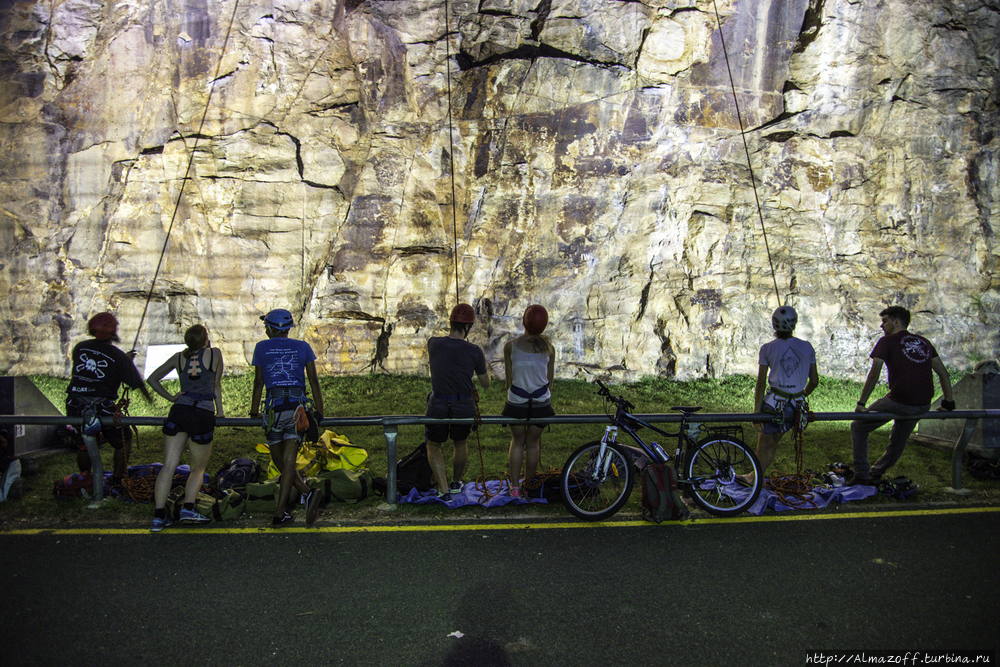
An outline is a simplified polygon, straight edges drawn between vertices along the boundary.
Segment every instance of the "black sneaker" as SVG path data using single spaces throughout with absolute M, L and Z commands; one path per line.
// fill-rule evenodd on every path
M 280 527 L 289 525 L 294 522 L 294 517 L 290 514 L 285 511 L 282 517 L 272 517 L 272 527 Z
M 877 486 L 871 479 L 865 478 L 861 478 L 853 474 L 846 482 L 846 486 Z
M 313 490 L 305 496 L 306 516 L 306 525 L 309 526 L 314 524 L 317 517 L 322 494 L 317 490 Z

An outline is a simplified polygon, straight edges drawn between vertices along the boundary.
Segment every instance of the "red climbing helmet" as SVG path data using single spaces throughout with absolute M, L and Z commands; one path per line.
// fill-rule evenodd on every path
M 532 304 L 525 310 L 522 321 L 525 331 L 530 335 L 539 335 L 545 330 L 548 320 L 548 315 L 546 310 L 543 306 L 536 304 Z
M 469 304 L 461 303 L 454 307 L 449 318 L 451 322 L 467 324 L 473 324 L 475 321 L 475 311 Z
M 114 316 L 106 311 L 93 316 L 89 321 L 88 326 L 89 333 L 97 339 L 102 341 L 114 339 L 117 332 L 118 322 Z

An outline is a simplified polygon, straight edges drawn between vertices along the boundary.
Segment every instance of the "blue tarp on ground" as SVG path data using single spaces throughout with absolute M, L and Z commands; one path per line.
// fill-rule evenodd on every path
M 507 482 L 497 481 L 486 481 L 486 489 L 490 497 L 482 503 L 485 495 L 481 489 L 477 488 L 477 484 L 470 482 L 465 484 L 461 492 L 451 494 L 451 500 L 446 502 L 432 492 L 418 492 L 415 488 L 406 494 L 397 495 L 399 503 L 418 504 L 439 503 L 451 508 L 474 505 L 486 508 L 491 508 L 511 504 L 550 504 L 543 499 L 528 500 L 523 498 L 514 498 L 509 495 Z
M 779 495 L 764 489 L 753 507 L 748 510 L 750 514 L 761 515 L 768 509 L 779 511 L 797 509 L 816 509 L 826 507 L 832 503 L 841 503 L 864 499 L 879 493 L 875 486 L 857 486 L 831 487 L 817 486 L 810 492 L 804 495 L 803 498 L 813 502 L 805 502 L 801 504 L 789 505 L 783 502 Z
M 451 500 L 446 502 L 432 492 L 418 492 L 415 488 L 406 494 L 398 494 L 398 503 L 418 505 L 436 503 L 452 508 L 474 505 L 489 508 L 512 504 L 554 504 L 541 499 L 527 500 L 523 498 L 514 498 L 509 495 L 507 483 L 499 481 L 488 481 L 485 486 L 491 497 L 483 503 L 484 494 L 475 483 L 467 483 L 460 493 L 452 494 Z M 830 487 L 817 486 L 805 497 L 812 501 L 797 505 L 789 505 L 783 502 L 780 496 L 765 489 L 761 493 L 758 499 L 748 512 L 755 515 L 761 515 L 768 509 L 779 511 L 795 509 L 816 509 L 826 507 L 832 503 L 841 503 L 868 498 L 879 493 L 874 486 Z M 732 493 L 750 493 L 745 487 L 734 486 Z

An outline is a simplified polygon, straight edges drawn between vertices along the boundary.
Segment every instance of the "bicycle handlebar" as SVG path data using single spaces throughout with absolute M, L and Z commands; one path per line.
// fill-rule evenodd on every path
M 621 395 L 616 397 L 612 395 L 609 388 L 598 379 L 593 380 L 600 388 L 598 395 L 602 396 L 614 403 L 619 407 L 627 411 L 634 410 L 635 406 L 629 402 Z

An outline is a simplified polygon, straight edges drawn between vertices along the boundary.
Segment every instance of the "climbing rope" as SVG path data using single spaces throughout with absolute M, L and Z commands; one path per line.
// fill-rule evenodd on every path
M 803 452 L 805 428 L 814 417 L 807 402 L 803 401 L 801 405 L 797 407 L 792 427 L 796 469 L 796 473 L 788 475 L 776 471 L 766 480 L 765 488 L 779 497 L 782 502 L 790 507 L 803 508 L 816 508 L 817 506 L 812 494 L 813 485 L 812 481 L 814 474 L 804 471 L 804 459 Z
M 192 169 L 194 156 L 207 118 L 215 83 L 219 78 L 222 63 L 225 55 L 239 5 L 239 0 L 235 0 L 232 14 L 230 18 L 223 44 L 209 91 L 204 110 L 197 131 L 194 136 L 194 144 L 191 149 L 185 172 L 180 184 L 180 188 L 175 201 L 170 221 L 142 313 L 132 348 L 134 351 L 137 347 L 139 338 L 162 264 L 176 219 L 181 201 Z
M 487 476 L 485 469 L 485 463 L 482 444 L 480 436 L 480 429 L 482 422 L 482 417 L 479 404 L 480 400 L 479 394 L 477 389 L 473 387 L 473 396 L 476 408 L 474 419 L 474 430 L 476 434 L 477 445 L 481 466 L 481 474 L 475 481 L 475 487 L 480 493 L 478 500 L 479 504 L 484 504 L 494 497 L 499 494 L 499 489 L 495 492 L 491 491 L 487 486 L 487 482 L 491 479 L 500 479 L 502 488 L 502 483 L 505 479 L 510 477 L 505 473 L 499 475 Z
M 736 111 L 750 175 L 757 210 L 776 295 L 779 305 L 781 305 L 781 295 L 777 283 L 766 230 L 762 213 L 762 209 L 756 186 L 756 181 L 750 156 L 736 90 L 725 41 L 724 33 L 716 2 L 712 0 L 719 29 L 719 34 L 725 60 L 733 94 Z
M 452 198 L 453 244 L 453 254 L 455 278 L 456 303 L 461 302 L 459 283 L 458 245 L 457 222 L 457 204 L 455 180 L 452 100 L 452 87 L 450 69 L 450 40 L 449 36 L 450 26 L 449 12 L 450 6 L 449 0 L 445 0 L 445 12 L 446 78 L 447 83 L 449 143 L 450 175 Z

